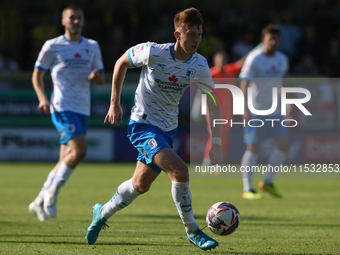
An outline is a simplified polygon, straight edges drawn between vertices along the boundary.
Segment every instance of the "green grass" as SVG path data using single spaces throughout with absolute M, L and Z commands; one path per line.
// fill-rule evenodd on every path
M 184 229 L 171 196 L 171 183 L 163 172 L 154 183 L 148 193 L 139 197 L 127 208 L 113 216 L 107 223 L 111 227 L 102 231 L 95 245 L 86 245 L 85 233 L 92 220 L 91 207 L 97 202 L 106 202 L 113 196 L 118 185 L 132 176 L 135 164 L 116 164 L 82 163 L 77 169 L 60 193 L 58 200 L 58 217 L 51 222 L 40 222 L 28 212 L 28 205 L 35 198 L 53 165 L 49 163 L 0 163 L 0 254 L 172 254 L 207 254 L 191 244 L 187 241 Z M 208 253 L 215 254 L 340 254 L 340 186 L 339 179 L 276 179 L 276 185 L 285 197 L 281 199 L 275 199 L 265 194 L 261 201 L 246 201 L 241 199 L 242 187 L 242 179 L 201 179 L 191 179 L 190 185 L 193 196 L 193 205 L 195 217 L 201 227 L 205 226 L 205 215 L 211 204 L 220 201 L 228 201 L 237 206 L 241 215 L 241 224 L 236 232 L 226 237 L 214 236 L 206 227 L 204 231 L 218 240 L 220 246 Z

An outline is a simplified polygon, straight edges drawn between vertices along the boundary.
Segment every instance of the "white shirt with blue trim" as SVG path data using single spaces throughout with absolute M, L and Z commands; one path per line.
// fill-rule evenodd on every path
M 258 110 L 266 110 L 271 108 L 272 104 L 272 88 L 275 87 L 278 89 L 278 96 L 282 85 L 282 78 L 287 77 L 289 67 L 289 63 L 288 58 L 284 54 L 279 51 L 275 52 L 274 56 L 269 56 L 263 53 L 263 48 L 258 48 L 250 53 L 247 57 L 243 66 L 240 73 L 239 78 L 244 79 L 250 80 L 250 86 L 252 90 L 252 100 L 254 108 Z M 279 110 L 279 104 L 277 108 Z
M 131 119 L 137 122 L 150 124 L 158 127 L 165 132 L 175 129 L 178 125 L 178 116 L 179 112 L 178 108 L 179 102 L 185 91 L 190 85 L 190 79 L 204 78 L 208 85 L 214 88 L 215 87 L 213 82 L 207 61 L 204 57 L 197 53 L 193 54 L 186 61 L 182 61 L 175 58 L 173 52 L 174 44 L 169 43 L 165 44 L 158 44 L 151 42 L 142 43 L 130 48 L 128 52 L 129 60 L 134 67 L 142 67 L 138 86 L 135 93 L 135 104 L 131 111 Z
M 104 69 L 99 45 L 96 41 L 82 37 L 79 42 L 72 42 L 67 39 L 64 34 L 60 36 L 46 41 L 41 50 L 35 65 L 35 67 L 45 71 L 51 70 L 51 75 L 53 83 L 53 91 L 51 95 L 51 105 L 50 109 L 52 113 L 56 111 L 70 111 L 90 116 L 90 81 L 88 77 L 92 70 L 98 69 L 101 73 Z

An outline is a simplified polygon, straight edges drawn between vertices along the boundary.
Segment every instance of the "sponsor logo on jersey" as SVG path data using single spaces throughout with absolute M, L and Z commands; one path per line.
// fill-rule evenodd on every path
M 169 81 L 173 82 L 177 82 L 178 80 L 178 78 L 176 78 L 176 75 L 173 75 L 167 79 L 169 79 Z
M 77 53 L 73 56 L 76 58 L 81 58 L 82 56 L 78 53 Z

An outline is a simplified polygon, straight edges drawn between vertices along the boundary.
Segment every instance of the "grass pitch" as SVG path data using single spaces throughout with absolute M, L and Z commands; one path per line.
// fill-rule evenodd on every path
M 61 191 L 58 200 L 58 216 L 51 222 L 40 222 L 28 212 L 28 205 L 35 198 L 53 165 L 52 163 L 0 163 L 0 254 L 172 254 L 311 254 L 340 254 L 340 179 L 276 179 L 276 184 L 285 198 L 275 199 L 264 193 L 264 199 L 257 201 L 246 201 L 241 198 L 242 190 L 242 179 L 191 179 L 190 186 L 193 197 L 193 205 L 195 217 L 200 227 L 205 226 L 205 216 L 208 209 L 214 202 L 227 201 L 237 206 L 241 215 L 241 223 L 236 232 L 229 236 L 224 237 L 216 236 L 206 228 L 204 231 L 215 238 L 221 245 L 214 250 L 205 252 L 189 243 L 171 196 L 171 182 L 163 172 L 154 183 L 148 193 L 139 197 L 127 208 L 119 212 L 107 221 L 110 228 L 102 230 L 95 245 L 86 245 L 85 233 L 92 220 L 92 206 L 97 202 L 106 202 L 113 196 L 118 185 L 132 176 L 135 164 L 119 164 L 81 163 L 66 185 Z

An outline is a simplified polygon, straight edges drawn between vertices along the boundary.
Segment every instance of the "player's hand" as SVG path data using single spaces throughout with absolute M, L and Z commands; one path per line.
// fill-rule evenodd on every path
M 94 77 L 99 77 L 100 75 L 100 73 L 98 69 L 96 69 L 92 71 L 88 77 L 89 80 L 92 80 L 96 78 Z
M 51 114 L 50 113 L 50 102 L 47 100 L 42 100 L 44 101 L 40 101 L 39 104 L 38 108 L 41 112 L 46 114 L 47 115 Z
M 123 111 L 120 105 L 121 104 L 111 104 L 107 114 L 104 120 L 104 123 L 109 122 L 113 125 L 115 126 L 119 126 L 122 122 Z
M 92 71 L 88 77 L 88 79 L 94 82 L 95 84 L 100 85 L 104 83 L 105 81 L 105 75 L 102 71 L 101 73 L 98 69 L 96 69 Z
M 221 164 L 223 161 L 223 157 L 222 153 L 221 146 L 217 144 L 213 144 L 209 153 L 209 154 L 211 165 Z

